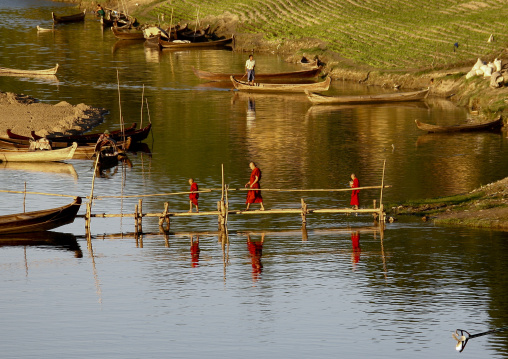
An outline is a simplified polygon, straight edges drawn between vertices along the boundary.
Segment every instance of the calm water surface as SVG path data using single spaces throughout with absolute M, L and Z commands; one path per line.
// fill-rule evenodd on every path
M 92 219 L 92 244 L 85 239 L 83 219 L 33 243 L 33 236 L 0 241 L 0 282 L 1 344 L 3 355 L 10 358 L 145 358 L 257 357 L 323 358 L 332 356 L 364 358 L 451 358 L 508 357 L 508 334 L 500 333 L 471 340 L 463 354 L 456 353 L 451 333 L 459 327 L 474 333 L 508 325 L 506 272 L 508 256 L 505 232 L 434 227 L 414 219 L 401 218 L 381 233 L 367 216 L 309 215 L 307 236 L 302 235 L 300 216 L 230 217 L 229 243 L 214 234 L 217 218 L 174 219 L 171 235 L 146 234 L 138 240 L 128 234 L 134 228 L 132 219 Z M 56 32 L 36 34 L 35 26 L 51 27 L 50 12 L 73 14 L 77 10 L 51 2 L 0 0 L 0 67 L 46 68 L 61 64 L 56 78 L 0 77 L 0 90 L 28 94 L 48 103 L 85 103 L 111 111 L 98 130 L 119 128 L 117 69 L 120 80 L 122 111 L 126 123 L 140 122 L 142 89 L 150 107 L 142 113 L 144 123 L 151 117 L 154 135 L 146 141 L 152 152 L 131 154 L 132 167 L 120 167 L 95 180 L 95 196 L 165 193 L 188 190 L 187 178 L 194 177 L 202 189 L 220 187 L 222 163 L 230 188 L 239 188 L 249 179 L 248 161 L 255 160 L 263 171 L 264 188 L 345 188 L 353 171 L 364 185 L 379 185 L 386 159 L 386 183 L 393 186 L 384 193 L 385 202 L 458 194 L 508 176 L 508 152 L 506 134 L 486 133 L 445 136 L 424 135 L 415 128 L 414 120 L 446 124 L 466 121 L 467 112 L 442 99 L 407 105 L 343 107 L 312 107 L 304 96 L 249 95 L 232 92 L 229 87 L 203 83 L 192 74 L 192 66 L 211 71 L 242 71 L 246 55 L 224 50 L 157 52 L 140 44 L 120 43 L 90 15 L 84 24 L 59 25 Z M 65 165 L 43 166 L 0 165 L 2 189 L 36 191 L 89 196 L 92 177 L 92 162 L 72 161 Z M 267 193 L 263 194 L 267 208 L 297 208 L 302 196 L 312 209 L 349 205 L 348 193 Z M 186 196 L 145 197 L 144 212 L 161 212 L 167 200 L 174 211 L 189 210 Z M 94 213 L 132 213 L 137 199 L 102 199 L 94 202 Z M 273 55 L 257 54 L 258 71 L 276 72 L 300 69 Z M 65 205 L 70 199 L 28 195 L 27 210 Z M 330 93 L 343 94 L 391 91 L 336 81 Z M 1 214 L 23 211 L 23 196 L 2 194 Z M 203 210 L 214 210 L 220 193 L 202 194 L 199 207 Z M 380 196 L 377 191 L 361 191 L 362 206 L 369 206 Z M 244 207 L 244 193 L 230 192 L 230 208 Z M 157 220 L 146 218 L 142 227 L 146 233 L 157 233 Z

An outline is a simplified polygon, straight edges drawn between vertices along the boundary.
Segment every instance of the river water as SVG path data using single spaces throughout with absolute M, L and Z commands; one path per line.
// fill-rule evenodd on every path
M 300 216 L 230 216 L 228 243 L 216 234 L 217 217 L 172 220 L 170 236 L 158 235 L 157 219 L 144 219 L 142 239 L 128 234 L 134 230 L 133 219 L 92 219 L 92 240 L 87 243 L 82 217 L 47 237 L 4 240 L 0 245 L 0 309 L 2 324 L 0 340 L 3 356 L 11 358 L 128 358 L 267 357 L 446 358 L 457 356 L 451 334 L 457 327 L 475 333 L 508 325 L 506 272 L 508 260 L 506 232 L 435 227 L 416 218 L 400 218 L 381 232 L 368 215 L 308 215 L 307 233 L 302 232 Z M 119 128 L 117 73 L 120 82 L 121 110 L 126 123 L 140 122 L 142 89 L 150 110 L 143 109 L 143 123 L 152 120 L 154 133 L 146 141 L 152 153 L 130 153 L 131 166 L 117 167 L 95 181 L 94 196 L 134 195 L 188 191 L 188 177 L 194 177 L 202 189 L 221 187 L 221 164 L 230 188 L 241 188 L 249 178 L 248 161 L 255 160 L 262 170 L 264 188 L 346 188 L 351 172 L 356 173 L 362 186 L 380 186 L 386 160 L 384 203 L 462 193 L 508 176 L 508 141 L 505 133 L 484 133 L 443 136 L 424 135 L 415 128 L 414 120 L 444 124 L 466 122 L 467 112 L 444 100 L 432 99 L 420 104 L 342 107 L 312 107 L 303 95 L 248 95 L 233 92 L 229 87 L 203 83 L 192 74 L 192 67 L 213 71 L 242 71 L 246 55 L 224 50 L 159 52 L 138 44 L 116 42 L 110 30 L 103 31 L 91 14 L 84 24 L 59 25 L 54 33 L 37 33 L 35 26 L 51 27 L 51 11 L 70 14 L 77 11 L 54 2 L 0 0 L 0 66 L 18 68 L 47 68 L 61 64 L 56 78 L 0 77 L 0 90 L 31 95 L 47 103 L 84 103 L 111 111 L 96 131 Z M 34 166 L 1 165 L 0 174 L 2 189 L 33 191 L 86 196 L 91 192 L 92 162 L 71 160 L 68 165 Z M 266 208 L 298 208 L 303 197 L 311 209 L 349 206 L 348 192 L 264 192 Z M 502 358 L 508 356 L 508 334 L 499 333 L 471 340 L 461 358 Z M 187 196 L 145 197 L 143 212 L 161 212 L 167 200 L 172 211 L 188 211 Z M 132 213 L 138 198 L 95 200 L 94 213 Z M 259 72 L 293 71 L 301 68 L 274 55 L 256 54 Z M 28 210 L 61 206 L 71 199 L 28 195 L 25 202 Z M 330 93 L 345 94 L 390 91 L 335 80 Z M 2 194 L 1 214 L 23 212 L 23 195 Z M 200 210 L 214 210 L 221 193 L 201 194 Z M 362 207 L 370 207 L 380 194 L 376 189 L 361 191 Z M 229 192 L 230 208 L 243 209 L 245 192 Z

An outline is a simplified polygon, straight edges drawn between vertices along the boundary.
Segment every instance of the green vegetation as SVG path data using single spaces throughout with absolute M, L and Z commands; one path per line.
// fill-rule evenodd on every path
M 349 1 L 283 0 L 210 0 L 205 2 L 194 0 L 170 0 L 146 7 L 144 12 L 152 22 L 162 15 L 167 24 L 173 12 L 173 21 L 182 23 L 195 21 L 198 10 L 200 19 L 209 16 L 236 23 L 232 27 L 238 33 L 263 33 L 266 40 L 281 39 L 287 40 L 318 39 L 325 42 L 326 49 L 356 63 L 379 68 L 440 68 L 459 63 L 473 63 L 477 57 L 492 58 L 508 44 L 505 21 L 499 15 L 508 12 L 508 2 L 475 2 L 460 0 L 429 0 L 424 2 L 380 0 Z M 494 36 L 495 42 L 487 43 L 490 33 Z M 315 51 L 316 44 L 308 46 Z

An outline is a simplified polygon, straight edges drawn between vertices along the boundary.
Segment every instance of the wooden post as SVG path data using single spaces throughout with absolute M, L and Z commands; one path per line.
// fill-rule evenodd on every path
M 302 227 L 302 242 L 304 242 L 308 241 L 308 236 L 307 229 L 305 224 L 303 224 Z
M 229 206 L 228 195 L 228 191 L 229 187 L 230 186 L 226 185 L 225 192 L 225 224 L 227 227 L 228 221 Z
M 139 225 L 139 232 L 141 233 L 143 232 L 142 225 L 142 219 L 143 215 L 142 208 L 142 199 L 139 199 L 138 205 L 139 213 L 138 217 Z
M 138 206 L 136 203 L 135 208 L 134 216 L 135 226 L 135 234 L 138 235 L 139 231 L 138 213 Z
M 169 204 L 168 202 L 165 202 L 165 206 L 164 211 L 167 227 L 167 231 L 171 230 L 170 229 L 170 219 L 168 214 L 168 210 Z
M 26 196 L 27 184 L 25 180 L 24 185 L 24 190 L 23 205 L 23 212 L 25 212 L 25 206 Z
M 306 220 L 307 208 L 307 204 L 305 202 L 303 198 L 301 198 L 301 211 L 302 225 L 305 226 L 306 226 Z

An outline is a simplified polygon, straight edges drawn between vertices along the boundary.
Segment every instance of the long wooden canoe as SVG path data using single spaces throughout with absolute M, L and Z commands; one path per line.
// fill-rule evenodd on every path
M 8 74 L 29 75 L 54 75 L 56 74 L 60 64 L 56 64 L 56 66 L 52 68 L 48 69 L 38 70 L 25 70 L 0 67 L 0 75 L 3 74 Z
M 256 92 L 294 92 L 317 91 L 324 91 L 328 90 L 331 82 L 331 77 L 326 77 L 325 81 L 313 83 L 299 84 L 278 84 L 258 83 L 254 83 L 254 85 L 250 85 L 246 82 L 236 80 L 232 75 L 231 80 L 235 88 L 241 91 Z
M 48 135 L 47 138 L 48 139 L 55 142 L 68 142 L 87 143 L 96 142 L 102 133 L 92 133 L 90 134 L 74 135 L 62 136 Z M 25 140 L 27 141 L 31 139 L 31 137 L 21 135 L 14 133 L 8 128 L 6 131 L 8 137 L 12 139 Z M 110 131 L 111 137 L 118 141 L 122 135 L 122 131 L 120 130 Z M 130 127 L 125 129 L 124 133 L 126 137 L 131 133 L 136 131 L 137 124 L 133 123 Z M 34 131 L 31 131 L 31 135 L 33 139 L 38 140 L 43 137 L 36 135 Z M 117 139 L 116 136 L 120 137 Z
M 495 120 L 478 124 L 464 124 L 448 126 L 442 126 L 429 124 L 425 123 L 415 120 L 417 127 L 422 130 L 426 131 L 430 133 L 470 132 L 475 131 L 496 130 L 500 129 L 503 125 L 503 120 L 501 116 L 500 116 Z
M 393 102 L 416 101 L 425 99 L 428 95 L 430 88 L 424 90 L 411 92 L 390 93 L 386 94 L 370 95 L 348 96 L 329 96 L 308 92 L 307 96 L 313 104 L 349 104 L 382 103 Z
M 120 30 L 113 26 L 112 29 L 113 32 L 115 37 L 120 40 L 145 40 L 144 35 L 142 31 L 134 31 Z
M 185 42 L 165 41 L 159 38 L 159 44 L 162 49 L 182 49 L 205 48 L 218 48 L 223 47 L 229 44 L 233 41 L 233 36 L 231 38 L 213 41 L 199 42 Z
M 41 162 L 62 161 L 67 160 L 72 158 L 77 147 L 77 143 L 75 143 L 71 146 L 66 148 L 61 149 L 49 150 L 25 151 L 0 151 L 0 161 L 5 162 L 9 162 L 13 161 L 18 162 Z
M 72 203 L 58 208 L 36 211 L 15 214 L 0 216 L 0 234 L 7 234 L 33 232 L 47 231 L 73 222 L 79 210 L 82 201 L 81 197 L 76 197 Z
M 255 81 L 257 82 L 261 80 L 287 80 L 304 79 L 313 78 L 319 75 L 321 71 L 321 67 L 308 70 L 288 72 L 276 73 L 255 73 Z M 229 73 L 219 73 L 209 72 L 201 70 L 196 69 L 193 67 L 194 74 L 199 78 L 204 80 L 213 81 L 230 81 L 231 77 L 232 76 L 236 78 L 242 78 L 244 75 L 244 73 L 235 74 Z
M 86 9 L 82 12 L 77 14 L 62 16 L 57 15 L 53 12 L 52 11 L 52 16 L 54 23 L 62 23 L 77 22 L 81 22 L 85 20 Z

